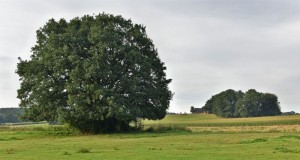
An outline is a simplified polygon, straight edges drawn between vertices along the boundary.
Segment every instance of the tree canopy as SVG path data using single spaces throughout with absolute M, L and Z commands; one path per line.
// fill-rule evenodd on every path
M 137 24 L 133 24 L 131 20 L 127 20 L 120 16 L 115 16 L 103 13 L 95 16 L 91 16 L 87 15 L 80 18 L 75 18 L 69 21 L 63 19 L 57 20 L 51 19 L 41 28 L 36 32 L 37 36 L 36 44 L 32 49 L 32 54 L 30 60 L 23 60 L 20 58 L 16 72 L 20 76 L 21 86 L 18 92 L 18 97 L 21 101 L 20 106 L 25 109 L 25 118 L 30 120 L 37 121 L 43 120 L 50 121 L 58 121 L 66 122 L 84 132 L 91 132 L 114 131 L 125 130 L 129 128 L 129 123 L 141 118 L 156 120 L 164 118 L 167 110 L 169 106 L 169 102 L 172 98 L 172 93 L 167 86 L 172 80 L 166 78 L 165 72 L 166 68 L 163 62 L 159 58 L 157 50 L 152 41 L 146 34 L 146 30 L 144 26 Z
M 265 93 L 260 93 L 253 89 L 251 89 L 244 93 L 241 91 L 236 91 L 229 89 L 213 96 L 208 100 L 203 108 L 206 112 L 215 114 L 222 117 L 248 117 L 267 116 L 280 115 L 281 112 L 277 96 L 275 94 Z

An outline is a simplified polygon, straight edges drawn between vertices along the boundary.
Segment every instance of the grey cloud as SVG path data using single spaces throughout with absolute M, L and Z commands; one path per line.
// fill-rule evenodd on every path
M 199 0 L 189 0 L 183 2 L 179 0 L 170 0 L 162 2 L 165 5 L 161 5 L 162 10 L 176 11 L 176 13 L 184 15 L 194 17 L 192 18 L 199 17 L 208 16 L 225 18 L 234 19 L 240 19 L 254 21 L 261 21 L 259 20 L 270 22 L 279 22 L 287 19 L 291 19 L 300 14 L 298 10 L 300 3 L 294 0 L 254 0 L 248 1 L 242 0 Z
M 271 92 L 278 95 L 284 110 L 294 110 L 300 112 L 296 107 L 300 105 L 299 96 L 300 85 L 298 84 L 300 71 L 296 71 L 300 66 L 299 62 L 300 56 L 299 52 L 300 36 L 300 2 L 296 0 L 211 0 L 155 0 L 147 1 L 131 0 L 127 1 L 115 0 L 63 1 L 59 0 L 47 1 L 32 0 L 22 1 L 11 0 L 4 2 L 0 2 L 1 10 L 1 18 L 5 24 L 0 26 L 0 58 L 1 84 L 11 82 L 10 89 L 2 85 L 1 92 L 5 89 L 8 92 L 14 93 L 18 86 L 17 77 L 14 73 L 18 56 L 28 58 L 30 54 L 30 49 L 35 43 L 35 31 L 44 24 L 50 18 L 64 18 L 68 19 L 86 14 L 104 12 L 122 15 L 126 18 L 132 18 L 133 22 L 144 24 L 150 37 L 158 49 L 160 56 L 168 68 L 167 75 L 174 80 L 170 86 L 175 95 L 169 111 L 183 112 L 188 111 L 191 105 L 202 106 L 212 95 L 229 88 L 246 91 L 251 88 L 264 92 Z M 10 99 L 16 104 L 17 100 Z M 2 98 L 4 93 L 0 93 Z M 11 97 L 16 97 L 13 93 Z
M 9 55 L 9 54 L 7 55 L 3 54 L 5 55 L 0 55 L 0 70 L 5 68 L 9 68 L 17 65 L 15 64 L 18 62 L 18 58 L 13 56 L 14 55 Z
M 0 62 L 3 62 L 1 63 L 6 62 L 10 62 L 14 60 L 9 56 L 0 56 Z

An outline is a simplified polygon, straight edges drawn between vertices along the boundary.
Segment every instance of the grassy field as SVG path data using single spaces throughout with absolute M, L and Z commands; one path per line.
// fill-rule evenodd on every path
M 0 127 L 0 159 L 23 159 L 25 160 L 52 159 L 126 159 L 130 160 L 135 159 L 201 159 L 293 159 L 300 159 L 300 133 L 299 129 L 300 121 L 300 116 L 285 116 L 250 118 L 228 119 L 220 118 L 212 115 L 169 115 L 161 121 L 144 121 L 145 128 L 153 132 L 146 132 L 119 134 L 79 135 L 79 133 L 64 126 L 49 126 L 45 124 L 36 125 L 14 126 L 4 126 Z

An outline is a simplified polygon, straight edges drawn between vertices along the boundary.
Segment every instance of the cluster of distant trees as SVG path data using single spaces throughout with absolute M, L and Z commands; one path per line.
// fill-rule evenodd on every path
M 19 115 L 23 114 L 24 112 L 24 110 L 20 108 L 0 108 L 0 124 L 3 123 L 15 123 L 20 122 Z
M 233 89 L 229 89 L 213 96 L 208 100 L 203 108 L 202 108 L 204 112 L 210 113 L 214 114 L 218 116 L 231 118 L 232 117 L 250 117 L 269 116 L 280 115 L 281 111 L 278 100 L 277 96 L 275 94 L 258 92 L 254 89 L 251 89 L 246 92 L 231 90 Z
M 294 111 L 290 111 L 288 112 L 284 112 L 280 115 L 298 115 L 300 114 Z
M 197 114 L 201 113 L 205 113 L 204 109 L 202 108 L 196 108 L 193 106 L 191 106 L 190 111 L 192 114 L 196 114 L 199 113 Z

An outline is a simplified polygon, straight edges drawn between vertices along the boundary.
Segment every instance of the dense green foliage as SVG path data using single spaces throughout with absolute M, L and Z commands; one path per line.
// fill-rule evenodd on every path
M 20 108 L 0 108 L 0 124 L 3 123 L 15 123 L 20 122 L 19 117 L 22 113 L 23 115 L 24 110 Z
M 250 117 L 265 116 L 269 116 L 280 115 L 281 112 L 277 96 L 273 94 L 267 93 L 260 93 L 253 89 L 251 89 L 244 93 L 241 91 L 235 91 L 230 89 L 220 93 L 216 95 L 212 96 L 212 98 L 208 100 L 203 108 L 206 112 L 215 114 L 222 117 Z
M 21 87 L 18 91 L 18 97 L 21 101 L 20 107 L 25 108 L 25 118 L 30 120 L 37 121 L 43 120 L 50 121 L 58 121 L 66 122 L 84 132 L 94 132 L 128 130 L 130 123 L 140 118 L 144 118 L 156 120 L 164 118 L 168 109 L 172 94 L 168 87 L 171 80 L 166 78 L 165 72 L 166 68 L 159 58 L 157 52 L 151 39 L 148 38 L 144 26 L 132 23 L 131 20 L 126 20 L 119 16 L 115 16 L 103 13 L 95 16 L 85 16 L 81 18 L 74 18 L 68 22 L 63 19 L 56 21 L 53 19 L 49 20 L 46 25 L 37 31 L 37 43 L 32 49 L 33 53 L 30 60 L 19 60 L 17 72 L 21 78 Z

